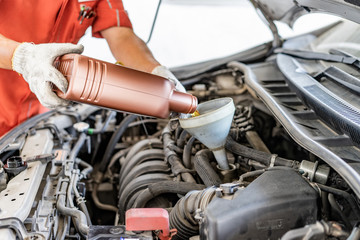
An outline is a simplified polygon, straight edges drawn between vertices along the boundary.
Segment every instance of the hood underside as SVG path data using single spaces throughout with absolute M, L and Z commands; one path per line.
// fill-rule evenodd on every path
M 347 19 L 355 22 L 360 23 L 360 0 L 299 0 L 295 1 L 291 0 L 257 0 L 267 12 L 267 14 L 272 20 L 281 21 L 291 26 L 293 25 L 296 19 L 305 14 L 312 12 L 317 12 L 330 13 Z

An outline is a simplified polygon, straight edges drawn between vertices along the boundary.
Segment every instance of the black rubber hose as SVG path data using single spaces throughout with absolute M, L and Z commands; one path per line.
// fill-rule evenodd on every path
M 210 159 L 214 159 L 214 157 L 211 151 L 207 149 L 205 149 L 200 151 L 195 155 L 194 166 L 196 171 L 206 186 L 206 187 L 215 186 L 213 185 L 218 186 L 222 183 L 220 178 L 213 168 L 210 163 Z
M 360 214 L 359 207 L 352 195 L 342 190 L 337 189 L 320 184 L 317 184 L 321 190 L 330 193 L 340 196 L 346 200 L 349 204 L 354 214 L 355 214 L 357 219 L 359 219 L 360 218 Z
M 186 138 L 188 134 L 184 129 L 179 136 L 176 141 L 176 145 L 180 148 L 183 148 L 185 144 Z
M 152 199 L 162 194 L 167 193 L 174 193 L 184 195 L 193 190 L 201 190 L 205 188 L 205 186 L 200 184 L 191 183 L 183 182 L 167 181 L 164 181 L 160 182 L 154 183 L 148 186 L 148 188 L 142 191 L 136 200 L 133 206 L 133 208 L 141 208 L 145 207 L 146 203 Z
M 101 162 L 100 164 L 99 171 L 104 173 L 110 161 L 111 157 L 116 145 L 126 130 L 129 124 L 135 120 L 138 116 L 133 114 L 125 117 L 120 124 L 118 128 L 113 134 L 108 144 Z
M 191 169 L 191 151 L 194 143 L 196 139 L 196 138 L 192 136 L 188 141 L 184 148 L 183 155 L 183 163 L 186 168 Z
M 271 164 L 271 161 L 274 156 L 275 155 L 271 154 L 253 149 L 240 144 L 235 141 L 230 137 L 228 137 L 226 141 L 225 148 L 231 152 L 246 158 L 252 159 L 265 165 L 268 166 Z M 293 168 L 298 166 L 298 161 L 286 159 L 279 157 L 276 156 L 273 162 L 275 166 L 282 166 L 289 167 Z
M 345 225 L 348 230 L 352 228 L 352 226 L 350 222 L 343 212 L 340 208 L 338 204 L 335 199 L 334 195 L 331 192 L 329 195 L 328 193 L 328 198 L 330 205 L 332 209 L 341 219 Z
M 167 125 L 164 129 L 162 133 L 163 139 L 163 149 L 164 147 L 165 160 L 171 165 L 171 169 L 174 175 L 178 175 L 181 174 L 182 179 L 187 182 L 197 183 L 193 177 L 189 172 L 189 170 L 184 167 L 181 160 L 177 154 L 168 147 L 169 146 L 174 143 L 174 142 L 171 137 L 172 137 L 172 133 L 171 133 L 169 125 Z

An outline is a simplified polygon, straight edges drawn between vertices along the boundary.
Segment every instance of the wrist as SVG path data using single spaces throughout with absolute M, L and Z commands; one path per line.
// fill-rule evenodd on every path
M 15 50 L 21 43 L 15 41 L 7 38 L 0 34 L 0 68 L 11 70 L 12 68 L 12 57 Z
M 17 72 L 22 75 L 22 71 L 26 62 L 24 59 L 29 56 L 30 50 L 33 48 L 34 44 L 25 42 L 23 43 L 19 43 L 13 51 L 13 54 L 11 60 L 11 66 L 12 70 Z

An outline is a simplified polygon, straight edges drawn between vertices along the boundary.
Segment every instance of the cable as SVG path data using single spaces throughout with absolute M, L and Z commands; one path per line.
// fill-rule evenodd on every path
M 99 171 L 103 173 L 106 170 L 109 163 L 111 159 L 112 153 L 115 148 L 116 145 L 126 130 L 129 124 L 135 120 L 138 116 L 136 115 L 131 114 L 131 115 L 126 116 L 121 122 L 118 128 L 113 134 L 108 144 L 100 164 Z
M 146 42 L 147 45 L 150 41 L 152 37 L 153 31 L 155 26 L 159 11 L 161 3 L 162 3 L 162 0 L 159 0 L 155 14 L 152 25 L 148 39 Z

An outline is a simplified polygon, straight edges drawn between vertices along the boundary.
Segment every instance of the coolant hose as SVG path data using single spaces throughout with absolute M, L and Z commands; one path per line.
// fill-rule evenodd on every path
M 66 195 L 65 195 L 68 184 L 67 182 L 63 182 L 60 192 L 61 193 L 58 198 L 56 206 L 57 206 L 57 210 L 62 214 L 66 216 L 70 216 L 74 218 L 74 223 L 81 234 L 85 235 L 85 236 L 89 233 L 89 228 L 85 214 L 79 210 L 72 208 L 66 207 Z
M 205 186 L 200 184 L 190 183 L 184 182 L 166 181 L 162 181 L 160 182 L 154 183 L 150 185 L 149 185 L 147 189 L 143 190 L 137 198 L 133 206 L 133 208 L 141 208 L 145 207 L 146 203 L 152 199 L 162 194 L 167 193 L 174 193 L 184 195 L 193 190 L 201 190 L 205 188 Z
M 85 168 L 80 172 L 81 175 L 86 178 L 93 170 L 93 169 L 92 165 L 78 158 L 77 157 L 76 162 L 81 166 Z
M 131 114 L 131 115 L 126 116 L 121 122 L 119 126 L 115 132 L 113 134 L 108 144 L 103 157 L 100 164 L 99 169 L 99 171 L 104 173 L 111 158 L 113 150 L 114 150 L 116 145 L 126 130 L 129 124 L 135 120 L 138 116 L 136 115 Z
M 228 137 L 226 141 L 225 148 L 231 152 L 246 158 L 252 159 L 263 164 L 269 167 L 272 163 L 275 166 L 282 166 L 289 167 L 293 168 L 298 166 L 298 162 L 294 160 L 285 159 L 272 154 L 271 154 L 253 149 L 240 144 L 235 141 L 230 137 Z
M 70 161 L 74 161 L 75 163 L 76 159 L 76 158 L 87 138 L 87 135 L 85 133 L 81 133 L 71 152 L 69 157 Z
M 196 171 L 206 186 L 206 187 L 215 186 L 213 185 L 218 186 L 222 183 L 220 178 L 213 168 L 210 163 L 210 159 L 214 159 L 213 155 L 211 151 L 207 149 L 205 149 L 200 151 L 195 155 L 194 166 Z

